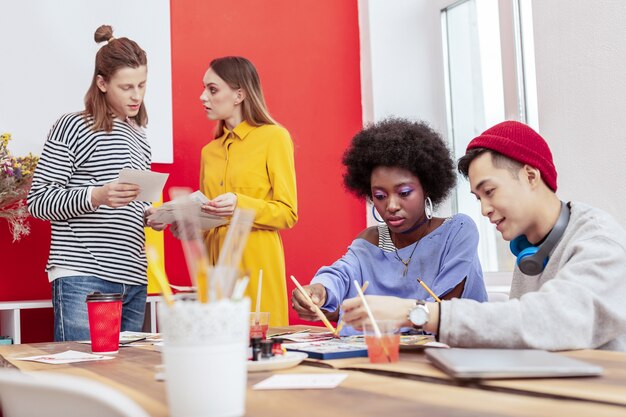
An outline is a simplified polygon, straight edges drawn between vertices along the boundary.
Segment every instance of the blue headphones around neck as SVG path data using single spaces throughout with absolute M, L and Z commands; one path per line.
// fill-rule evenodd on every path
M 549 259 L 549 255 L 560 240 L 568 224 L 570 213 L 570 209 L 567 203 L 561 202 L 561 208 L 559 217 L 555 225 L 543 242 L 538 246 L 532 245 L 527 239 L 525 235 L 518 236 L 510 242 L 510 250 L 517 258 L 516 262 L 521 272 L 527 275 L 533 276 L 541 273 L 544 269 Z

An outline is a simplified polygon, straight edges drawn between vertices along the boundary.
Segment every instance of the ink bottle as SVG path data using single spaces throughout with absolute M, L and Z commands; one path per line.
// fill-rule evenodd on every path
M 274 356 L 278 355 L 282 355 L 285 353 L 282 344 L 285 340 L 281 338 L 272 338 L 273 345 L 272 348 L 272 352 Z
M 261 353 L 261 344 L 262 338 L 260 337 L 255 337 L 251 339 L 252 353 L 252 361 L 257 361 L 260 359 Z
M 273 356 L 272 349 L 273 345 L 273 341 L 270 339 L 266 340 L 264 340 L 260 342 L 261 348 L 261 358 L 264 359 L 269 359 Z

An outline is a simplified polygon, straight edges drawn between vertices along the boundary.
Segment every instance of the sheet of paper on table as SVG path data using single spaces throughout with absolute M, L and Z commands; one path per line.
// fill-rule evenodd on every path
M 40 362 L 50 364 L 63 364 L 80 362 L 95 361 L 115 359 L 115 356 L 100 355 L 70 350 L 55 354 L 43 355 L 18 358 L 10 358 L 14 360 L 20 360 Z
M 162 342 L 162 337 L 160 333 L 139 332 L 124 331 L 120 333 L 120 346 L 141 346 L 152 345 L 156 343 Z
M 162 342 L 162 337 L 160 333 L 143 332 L 123 331 L 120 334 L 120 342 L 126 342 L 142 338 L 145 338 L 146 341 L 155 342 Z
M 137 201 L 154 202 L 160 200 L 163 189 L 169 175 L 166 173 L 160 173 L 147 170 L 140 170 L 125 168 L 119 172 L 119 182 L 124 183 L 137 184 L 140 188 L 140 194 L 134 199 Z
M 120 333 L 120 346 L 141 346 L 154 345 L 162 342 L 162 337 L 160 333 L 140 332 L 124 331 Z M 91 344 L 91 340 L 85 340 L 81 341 L 77 341 L 77 343 L 86 344 Z
M 297 389 L 331 389 L 337 387 L 348 375 L 344 373 L 334 373 L 330 374 L 276 374 L 260 382 L 253 386 L 253 390 Z
M 282 339 L 294 342 L 309 342 L 325 340 L 329 340 L 334 338 L 334 335 L 330 332 L 322 332 L 316 333 L 318 332 L 312 333 L 307 331 L 305 332 L 300 332 L 276 336 Z
M 438 348 L 450 348 L 447 344 L 436 341 L 435 337 L 432 335 L 401 335 L 400 342 L 400 348 L 409 350 L 415 348 L 420 349 L 433 347 Z

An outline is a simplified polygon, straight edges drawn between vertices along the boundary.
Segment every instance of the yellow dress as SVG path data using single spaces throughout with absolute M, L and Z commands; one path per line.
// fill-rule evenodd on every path
M 297 221 L 297 199 L 293 143 L 287 130 L 277 125 L 253 126 L 244 121 L 234 128 L 232 132 L 225 129 L 224 135 L 208 143 L 202 150 L 200 181 L 200 189 L 210 200 L 229 191 L 237 195 L 237 207 L 256 210 L 255 220 L 243 254 L 241 267 L 250 277 L 247 293 L 251 300 L 252 310 L 256 305 L 259 270 L 263 268 L 261 311 L 270 311 L 270 326 L 288 326 L 288 304 L 284 255 L 282 242 L 278 230 L 292 228 Z M 211 264 L 215 264 L 228 229 L 226 225 L 205 232 L 205 240 Z

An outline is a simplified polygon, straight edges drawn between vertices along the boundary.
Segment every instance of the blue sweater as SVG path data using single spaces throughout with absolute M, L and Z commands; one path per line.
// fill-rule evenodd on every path
M 343 300 L 359 296 L 352 281 L 356 280 L 361 285 L 366 281 L 370 281 L 366 295 L 385 295 L 434 301 L 416 279 L 418 277 L 438 296 L 444 295 L 454 288 L 464 279 L 466 280 L 462 297 L 486 302 L 487 297 L 477 250 L 479 237 L 476 226 L 470 217 L 463 214 L 457 214 L 420 240 L 409 264 L 407 277 L 403 277 L 404 265 L 397 258 L 395 252 L 386 252 L 377 246 L 361 238 L 355 239 L 344 256 L 332 265 L 322 267 L 316 274 L 311 283 L 320 283 L 326 288 L 327 298 L 323 308 L 335 312 Z M 407 260 L 414 248 L 414 244 L 397 250 L 402 259 Z M 356 330 L 346 325 L 341 333 L 345 335 L 355 334 Z

